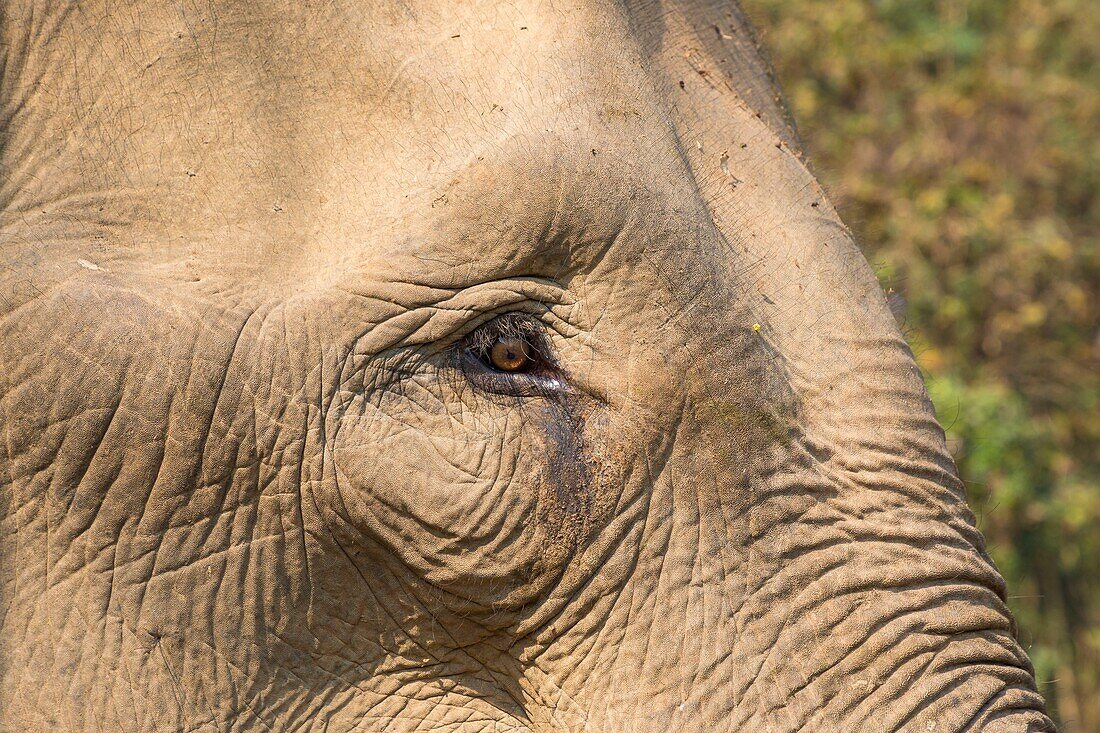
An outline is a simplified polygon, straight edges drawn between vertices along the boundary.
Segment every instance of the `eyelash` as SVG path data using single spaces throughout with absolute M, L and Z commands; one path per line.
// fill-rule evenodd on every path
M 540 326 L 527 316 L 504 315 L 482 325 L 465 338 L 466 348 L 470 349 L 489 365 L 489 354 L 494 344 L 504 338 L 517 338 L 524 342 L 535 364 L 546 360 L 545 336 L 541 332 Z

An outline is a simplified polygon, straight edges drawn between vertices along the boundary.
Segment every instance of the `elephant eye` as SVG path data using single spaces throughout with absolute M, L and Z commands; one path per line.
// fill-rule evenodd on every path
M 545 352 L 544 339 L 538 323 L 529 317 L 518 314 L 507 314 L 485 324 L 469 335 L 466 340 L 466 347 L 486 367 L 500 373 L 513 374 L 533 371 L 546 361 L 543 356 Z
M 563 376 L 551 357 L 546 337 L 539 322 L 525 314 L 505 314 L 481 326 L 467 336 L 460 346 L 462 370 L 471 382 L 484 391 L 519 396 L 547 394 L 559 391 L 565 387 Z
M 526 340 L 519 335 L 501 335 L 491 346 L 488 353 L 489 363 L 495 368 L 503 372 L 521 372 L 528 368 L 534 363 Z

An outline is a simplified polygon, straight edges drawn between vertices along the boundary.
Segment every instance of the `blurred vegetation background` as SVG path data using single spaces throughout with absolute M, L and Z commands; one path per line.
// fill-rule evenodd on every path
M 1008 582 L 1011 603 L 1049 705 L 1066 733 L 1100 732 L 1100 247 L 1100 3 L 1095 0 L 742 0 L 771 55 L 816 172 L 837 202 L 887 289 L 921 365 L 992 555 Z

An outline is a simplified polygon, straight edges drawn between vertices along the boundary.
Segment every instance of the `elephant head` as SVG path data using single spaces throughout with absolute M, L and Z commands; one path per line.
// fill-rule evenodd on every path
M 1034 678 L 914 362 L 868 266 L 810 171 L 744 18 L 735 6 L 698 0 L 515 2 L 212 0 L 56 3 L 10 0 L 0 12 L 0 459 L 0 731 L 1002 731 L 1051 730 Z

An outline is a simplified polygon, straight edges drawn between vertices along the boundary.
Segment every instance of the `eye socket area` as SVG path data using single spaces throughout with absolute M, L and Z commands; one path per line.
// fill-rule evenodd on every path
M 461 346 L 463 370 L 467 378 L 476 386 L 488 392 L 517 395 L 545 394 L 560 391 L 565 385 L 562 375 L 550 355 L 550 349 L 541 323 L 526 314 L 505 314 L 485 323 L 467 336 Z

